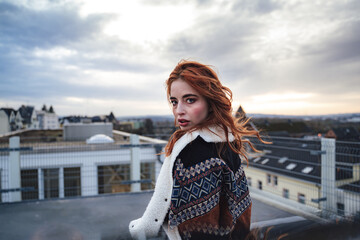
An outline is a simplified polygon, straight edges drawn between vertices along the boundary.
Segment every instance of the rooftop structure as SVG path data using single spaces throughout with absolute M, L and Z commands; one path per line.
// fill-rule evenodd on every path
M 86 144 L 86 140 L 78 141 L 47 142 L 0 146 L 0 186 L 1 190 L 0 221 L 4 223 L 1 232 L 8 239 L 30 239 L 35 236 L 39 239 L 57 236 L 66 237 L 69 233 L 89 239 L 128 239 L 128 221 L 141 216 L 151 196 L 155 181 L 163 160 L 163 155 L 157 155 L 167 142 L 139 135 L 139 142 L 134 142 L 134 135 L 119 131 L 112 131 L 114 142 Z M 272 138 L 272 145 L 255 144 L 263 153 L 252 156 L 249 160 L 249 167 L 244 167 L 250 187 L 250 194 L 253 199 L 252 228 L 259 227 L 263 230 L 274 225 L 272 233 L 275 239 L 283 233 L 293 234 L 298 230 L 306 230 L 330 219 L 352 219 L 360 209 L 358 183 L 360 157 L 359 144 L 342 142 L 335 143 L 333 139 L 309 140 L 286 138 Z M 14 175 L 10 170 L 13 159 L 19 153 L 20 187 L 15 188 L 9 177 Z M 330 189 L 326 190 L 323 178 L 331 180 L 331 172 L 334 180 L 329 182 Z M 330 163 L 325 167 L 333 169 L 325 173 L 323 162 Z M 322 214 L 330 211 L 332 216 Z M 109 140 L 107 135 L 101 136 Z

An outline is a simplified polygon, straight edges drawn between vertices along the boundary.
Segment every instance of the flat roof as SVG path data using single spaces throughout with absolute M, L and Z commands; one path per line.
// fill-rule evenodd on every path
M 81 236 L 85 239 L 130 239 L 128 225 L 131 220 L 141 217 L 153 193 L 151 190 L 137 193 L 128 193 L 101 195 L 94 197 L 87 197 L 68 199 L 49 200 L 37 201 L 27 201 L 16 203 L 8 203 L 0 204 L 1 237 L 5 239 L 34 239 L 34 236 L 39 237 L 35 239 L 70 239 L 70 236 Z M 288 222 L 288 219 L 297 219 L 296 223 L 305 219 L 260 201 L 253 198 L 252 215 L 252 222 L 264 227 L 264 223 L 268 222 L 274 224 L 276 221 L 281 223 Z M 315 222 L 307 220 L 307 224 Z

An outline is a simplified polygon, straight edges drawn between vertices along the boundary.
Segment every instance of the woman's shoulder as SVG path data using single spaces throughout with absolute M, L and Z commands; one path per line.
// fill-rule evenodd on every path
M 217 153 L 217 151 L 215 143 L 211 142 L 206 142 L 201 136 L 197 136 L 194 140 L 187 144 L 185 148 L 180 152 L 177 158 L 182 160 L 181 161 L 185 167 L 188 167 L 206 160 L 213 158 L 219 157 Z
M 181 159 L 181 161 L 185 167 L 189 167 L 212 158 L 220 158 L 229 166 L 231 170 L 235 171 L 239 168 L 241 164 L 241 159 L 240 161 L 239 155 L 232 151 L 229 146 L 225 143 L 220 143 L 208 142 L 204 140 L 200 135 L 192 141 L 193 142 L 188 143 L 184 149 L 178 155 L 177 159 Z M 221 157 L 219 154 L 219 150 L 221 150 Z

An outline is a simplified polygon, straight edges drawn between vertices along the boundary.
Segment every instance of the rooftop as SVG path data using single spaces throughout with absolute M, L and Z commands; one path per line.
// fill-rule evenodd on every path
M 261 155 L 257 154 L 249 159 L 249 166 L 277 173 L 285 176 L 294 177 L 301 180 L 319 184 L 321 179 L 321 156 L 323 153 L 321 149 L 321 142 L 318 140 L 306 140 L 291 138 L 286 138 L 279 137 L 270 139 L 273 143 L 269 145 L 257 143 L 257 148 L 264 151 Z M 336 142 L 336 147 L 335 151 L 336 157 L 336 180 L 351 179 L 352 177 L 351 164 L 358 163 L 360 159 L 360 143 Z
M 68 197 L 63 199 L 39 200 L 29 200 L 21 202 L 7 203 L 0 204 L 0 236 L 6 239 L 98 239 L 104 240 L 117 239 L 129 239 L 128 223 L 142 215 L 152 195 L 152 191 L 147 191 L 132 193 L 125 193 L 101 194 L 97 184 L 90 185 L 96 196 L 91 197 L 85 194 L 80 197 Z M 319 208 L 305 209 L 306 205 L 292 200 L 296 206 L 289 204 L 289 200 L 280 195 L 277 200 L 276 195 L 250 187 L 250 193 L 253 199 L 252 216 L 252 229 L 258 229 L 261 234 L 267 229 L 271 228 L 268 239 L 277 239 L 282 234 L 288 234 L 292 236 L 300 235 L 314 229 L 324 234 L 332 231 L 324 231 L 321 227 L 324 221 L 318 217 Z M 249 166 L 263 169 L 298 179 L 319 183 L 320 179 L 321 149 L 322 142 L 318 140 L 310 140 L 283 138 L 272 138 L 273 145 L 266 145 L 257 144 L 264 153 L 250 159 Z M 22 142 L 21 146 L 31 148 L 31 151 L 21 151 L 24 159 L 36 160 L 40 153 L 67 152 L 89 152 L 98 164 L 100 161 L 118 165 L 119 159 L 115 163 L 111 160 L 114 155 L 111 151 L 101 151 L 101 157 L 95 156 L 93 151 L 110 150 L 131 147 L 129 133 L 118 131 L 113 131 L 115 143 L 103 144 L 86 144 L 84 140 L 80 143 L 63 141 L 55 142 L 38 143 Z M 343 178 L 348 173 L 352 173 L 352 167 L 359 166 L 360 154 L 360 143 L 354 143 L 336 142 L 336 168 L 347 170 L 338 176 Z M 161 140 L 140 136 L 140 144 L 134 145 L 135 147 L 151 145 L 155 146 L 162 145 L 167 142 Z M 359 180 L 344 181 L 343 190 L 359 192 Z M 88 176 L 96 178 L 106 176 L 105 172 L 98 170 L 99 175 L 91 175 L 92 171 L 85 171 L 80 174 L 80 166 L 78 172 L 82 177 L 81 183 Z M 48 168 L 54 163 L 59 164 L 61 157 L 45 158 L 42 168 Z M 109 178 L 121 176 L 116 167 L 108 169 Z M 9 151 L 5 145 L 3 159 L 7 156 Z M 37 177 L 39 165 L 34 171 Z M 354 204 L 358 200 L 355 200 L 349 204 Z M 66 176 L 62 172 L 59 176 Z M 360 236 L 360 229 L 356 236 Z M 123 177 L 124 181 L 130 179 Z M 34 157 L 28 156 L 33 153 Z
M 104 195 L 96 197 L 79 198 L 60 200 L 49 200 L 25 202 L 0 205 L 0 209 L 1 235 L 3 239 L 90 239 L 92 240 L 129 239 L 128 223 L 132 220 L 141 217 L 152 195 L 153 191 L 146 191 L 137 193 L 128 193 Z M 284 224 L 288 227 L 282 227 L 284 230 L 294 232 L 295 225 L 297 230 L 318 225 L 317 221 L 303 217 L 261 201 L 253 197 L 252 216 L 252 227 L 266 228 L 270 226 L 279 226 Z M 273 234 L 278 234 L 281 229 L 277 229 Z

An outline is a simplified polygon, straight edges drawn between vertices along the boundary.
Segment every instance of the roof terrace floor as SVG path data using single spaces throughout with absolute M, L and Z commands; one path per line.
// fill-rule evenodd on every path
M 145 209 L 152 195 L 153 191 L 104 195 L 94 197 L 24 202 L 0 205 L 0 238 L 9 240 L 28 239 L 32 240 L 53 239 L 88 239 L 92 240 L 129 239 L 128 225 L 130 221 L 141 216 Z M 292 232 L 301 230 L 317 224 L 314 220 L 306 219 L 270 205 L 253 198 L 252 217 L 252 227 L 267 228 L 270 226 L 282 226 L 281 228 L 277 228 L 273 235 L 279 235 L 285 232 Z

